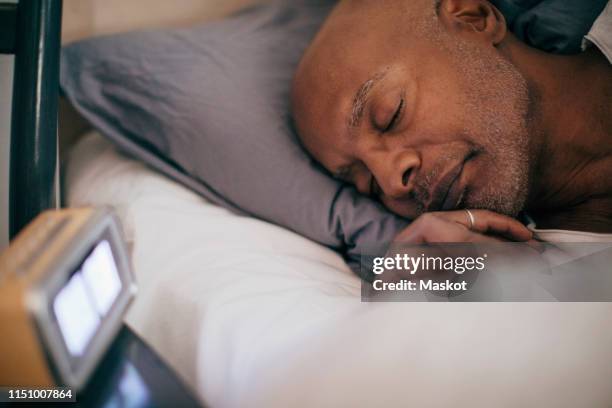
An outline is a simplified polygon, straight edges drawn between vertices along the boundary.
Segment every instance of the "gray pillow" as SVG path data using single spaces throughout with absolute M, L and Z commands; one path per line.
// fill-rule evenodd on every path
M 361 250 L 372 245 L 390 241 L 406 224 L 373 201 L 356 193 L 353 188 L 335 181 L 316 165 L 301 148 L 290 126 L 289 97 L 291 77 L 303 51 L 330 9 L 330 1 L 310 1 L 276 3 L 254 7 L 226 20 L 185 29 L 136 32 L 91 39 L 72 44 L 63 49 L 61 63 L 61 86 L 64 93 L 78 111 L 100 131 L 124 150 L 192 189 L 216 204 L 278 224 L 346 254 L 350 260 L 357 260 Z

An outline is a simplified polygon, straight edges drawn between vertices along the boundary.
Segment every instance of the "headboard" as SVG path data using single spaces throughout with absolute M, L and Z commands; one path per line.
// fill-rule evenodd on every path
M 11 122 L 10 170 L 9 181 L 9 234 L 11 238 L 24 226 L 42 210 L 56 206 L 57 139 L 58 85 L 62 0 L 29 0 L 16 3 L 5 3 L 0 6 L 0 49 L 3 54 L 15 54 Z
M 45 0 L 22 0 L 17 3 L 4 3 L 0 0 L 0 54 L 15 54 L 11 124 L 10 169 L 9 182 L 9 237 L 13 237 L 41 211 L 58 206 L 59 192 L 58 176 L 59 172 L 58 147 L 60 151 L 88 126 L 65 101 L 59 101 L 59 56 L 61 44 L 92 36 L 136 29 L 179 26 L 219 18 L 250 4 L 263 2 L 267 0 Z M 60 115 L 58 136 L 58 110 Z

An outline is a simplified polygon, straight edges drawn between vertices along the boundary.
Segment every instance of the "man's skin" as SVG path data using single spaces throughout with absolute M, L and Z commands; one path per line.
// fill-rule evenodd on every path
M 509 33 L 502 14 L 486 0 L 443 0 L 436 6 L 433 0 L 342 0 L 334 10 L 307 51 L 295 75 L 292 97 L 294 118 L 303 146 L 338 179 L 354 184 L 361 193 L 375 197 L 395 213 L 415 220 L 401 236 L 413 241 L 477 241 L 494 235 L 524 242 L 532 234 L 512 218 L 525 209 L 541 227 L 612 233 L 612 66 L 596 48 L 575 56 L 551 55 L 529 47 Z M 473 209 L 477 222 L 472 231 L 467 231 L 468 220 L 462 208 Z

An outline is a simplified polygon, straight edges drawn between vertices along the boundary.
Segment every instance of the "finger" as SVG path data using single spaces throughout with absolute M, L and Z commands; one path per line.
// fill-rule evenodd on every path
M 538 252 L 539 254 L 543 253 L 546 249 L 545 245 L 541 242 L 535 239 L 531 239 L 525 243 L 527 244 L 527 245 Z
M 456 222 L 471 230 L 485 234 L 502 236 L 510 240 L 519 241 L 529 241 L 532 237 L 532 232 L 520 222 L 510 217 L 486 210 L 470 210 L 473 217 L 473 224 L 466 210 L 459 210 L 457 211 L 431 213 L 443 218 Z
M 397 243 L 410 243 L 414 244 L 433 243 L 483 242 L 493 242 L 498 241 L 493 237 L 489 237 L 477 231 L 470 230 L 463 225 L 455 221 L 456 215 L 445 217 L 440 216 L 433 213 L 426 213 L 417 218 L 413 223 L 398 235 L 394 241 Z
M 532 239 L 533 234 L 529 229 L 517 220 L 507 216 L 484 210 L 472 211 L 474 218 L 474 230 L 487 234 L 496 234 L 515 241 L 527 241 Z

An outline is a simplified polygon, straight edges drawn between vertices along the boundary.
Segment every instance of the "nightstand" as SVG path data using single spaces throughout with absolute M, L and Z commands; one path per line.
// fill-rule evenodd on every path
M 77 393 L 77 406 L 90 408 L 99 407 L 135 408 L 146 407 L 203 407 L 195 397 L 174 373 L 146 343 L 135 334 L 131 329 L 124 325 L 99 366 L 83 391 Z

